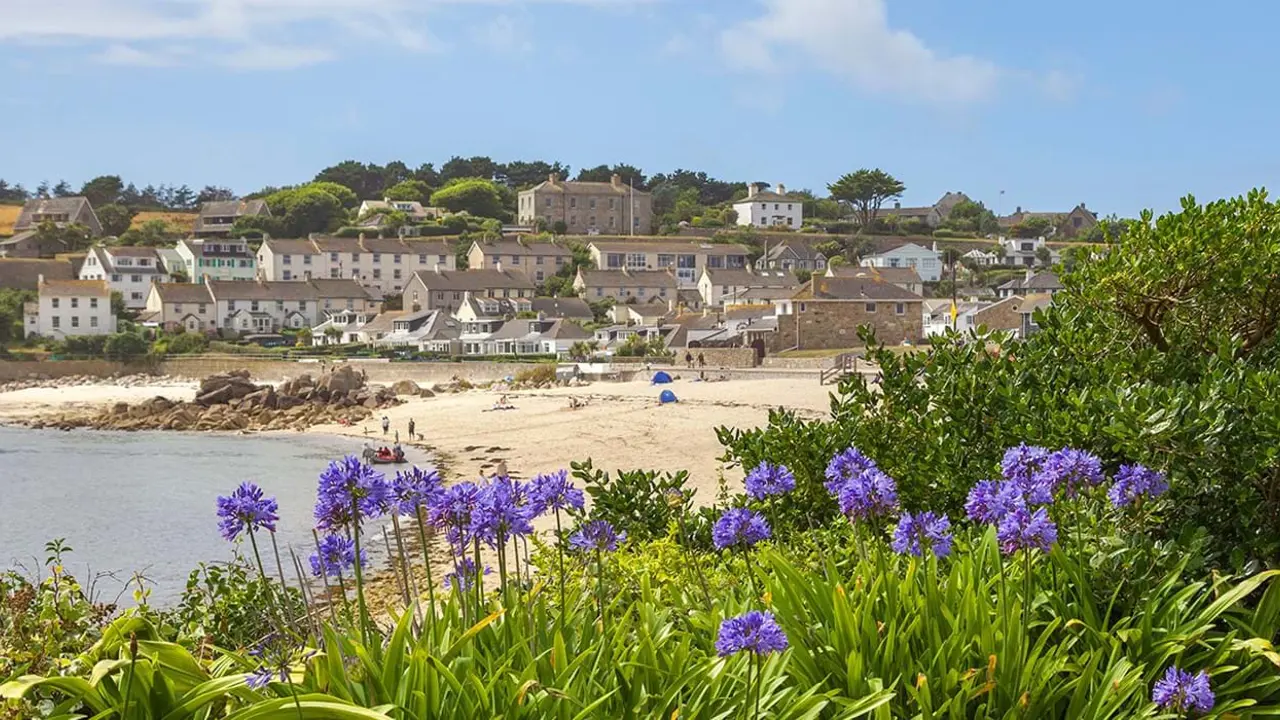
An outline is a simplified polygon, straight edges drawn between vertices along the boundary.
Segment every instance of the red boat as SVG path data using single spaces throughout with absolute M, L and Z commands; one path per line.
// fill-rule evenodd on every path
M 389 450 L 380 450 L 374 453 L 370 460 L 371 464 L 403 464 L 407 462 L 406 458 L 403 451 L 397 448 L 394 452 Z

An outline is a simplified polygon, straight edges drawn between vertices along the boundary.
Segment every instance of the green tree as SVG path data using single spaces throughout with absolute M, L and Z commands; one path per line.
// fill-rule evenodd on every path
M 131 333 L 116 333 L 107 338 L 104 349 L 107 358 L 115 360 L 131 360 L 145 355 L 149 349 L 149 344 L 141 336 Z
M 852 206 L 862 230 L 869 229 L 874 222 L 881 206 L 887 200 L 900 197 L 905 190 L 905 185 L 894 177 L 879 169 L 863 169 L 847 174 L 828 186 L 832 200 L 848 202 Z
M 384 196 L 389 199 L 400 201 L 414 201 L 426 204 L 429 200 L 432 192 L 431 186 L 420 180 L 408 179 L 386 189 Z
M 87 198 L 94 208 L 100 212 L 99 207 L 119 202 L 124 185 L 120 175 L 105 175 L 91 179 L 83 185 L 79 194 Z
M 50 220 L 45 220 L 36 229 L 36 239 L 42 247 L 54 248 L 59 252 L 78 252 L 86 249 L 92 244 L 92 234 L 88 228 L 79 224 L 70 224 L 60 227 Z
M 569 167 L 558 162 L 552 163 L 541 161 L 513 161 L 503 166 L 502 171 L 511 186 L 520 190 L 527 189 L 546 180 L 550 174 L 556 174 L 562 178 L 567 178 L 571 172 Z
M 124 299 L 122 292 L 112 290 L 110 297 L 110 304 L 112 315 L 118 318 L 126 316 L 129 312 Z
M 383 168 L 373 164 L 365 164 L 350 159 L 321 170 L 313 179 L 313 183 L 330 183 L 343 186 L 359 198 L 370 199 L 383 197 L 384 190 L 388 185 Z
M 974 232 L 985 235 L 996 233 L 999 229 L 998 222 L 993 212 L 988 209 L 980 202 L 962 201 L 954 206 L 944 226 L 951 229 Z
M 122 245 L 156 247 L 165 246 L 179 234 L 165 220 L 157 218 L 145 221 L 135 228 L 131 228 L 124 232 L 119 234 L 119 242 Z
M 0 346 L 23 338 L 24 330 L 24 304 L 28 302 L 34 302 L 38 299 L 35 291 L 4 288 L 0 290 Z
M 294 237 L 304 237 L 313 232 L 332 232 L 342 225 L 348 217 L 342 201 L 334 192 L 354 200 L 354 195 L 350 190 L 332 183 L 313 183 L 298 188 L 279 191 L 265 198 L 274 216 L 273 218 L 239 218 L 236 224 L 243 228 L 247 226 L 278 229 L 281 233 Z M 233 233 L 238 230 L 233 225 Z
M 552 224 L 552 228 L 551 232 L 556 235 L 562 236 L 568 233 L 568 227 L 566 222 L 562 220 L 557 220 Z
M 123 205 L 117 204 L 105 204 L 94 209 L 105 235 L 116 236 L 122 235 L 129 230 L 136 212 Z
M 453 212 L 466 212 L 475 216 L 491 218 L 505 219 L 510 216 L 504 205 L 503 195 L 492 181 L 481 178 L 474 177 L 452 180 L 431 195 L 431 205 L 441 207 Z
M 629 183 L 637 190 L 647 190 L 646 177 L 642 170 L 629 164 L 621 163 L 610 166 L 606 165 L 600 165 L 593 168 L 583 168 L 578 174 L 576 181 L 598 182 L 609 183 L 615 173 L 619 175 L 621 183 L 625 186 Z
M 1013 227 L 1012 234 L 1018 238 L 1034 238 L 1047 236 L 1053 228 L 1053 224 L 1048 218 L 1041 216 L 1033 216 L 1026 219 Z
M 357 207 L 360 203 L 360 199 L 354 191 L 338 183 L 326 182 L 312 182 L 299 188 L 299 190 L 307 190 L 311 189 L 318 190 L 328 193 L 338 200 L 342 207 L 349 210 Z
M 1052 253 L 1048 247 L 1043 245 L 1035 250 L 1035 257 L 1041 266 L 1046 267 L 1052 263 Z
M 440 177 L 447 183 L 454 181 L 478 178 L 490 181 L 495 175 L 500 175 L 502 169 L 500 165 L 487 156 L 476 156 L 469 158 L 455 156 L 441 166 Z

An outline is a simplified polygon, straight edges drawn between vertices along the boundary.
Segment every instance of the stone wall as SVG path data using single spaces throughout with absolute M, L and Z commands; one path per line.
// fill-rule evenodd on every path
M 707 368 L 751 368 L 756 366 L 756 351 L 749 347 L 741 347 L 737 348 L 689 348 L 689 352 L 693 355 L 695 368 L 698 367 L 697 360 L 700 353 L 703 357 Z M 678 352 L 675 361 L 676 366 L 684 366 L 685 362 L 684 352 Z
M 366 373 L 369 383 L 391 384 L 401 380 L 411 380 L 421 383 L 447 382 L 455 376 L 473 382 L 481 382 L 500 379 L 527 369 L 539 367 L 537 363 L 454 362 L 397 362 L 352 360 L 350 364 Z M 171 358 L 160 364 L 160 372 L 167 375 L 196 379 L 217 373 L 240 369 L 247 369 L 255 381 L 275 381 L 296 377 L 304 373 L 319 374 L 321 367 L 320 363 L 226 357 L 213 357 Z M 325 367 L 333 368 L 333 363 L 328 362 Z
M 129 364 L 106 360 L 62 360 L 58 361 L 0 361 L 0 382 L 32 378 L 45 378 L 52 379 L 78 375 L 104 377 L 152 372 L 156 370 L 153 364 L 144 363 Z
M 813 357 L 788 357 L 766 356 L 760 367 L 771 369 L 826 369 L 832 367 L 835 361 L 835 356 Z
M 895 312 L 896 301 L 877 302 L 875 312 L 867 312 L 866 303 L 860 301 L 798 300 L 793 303 L 793 315 L 779 317 L 779 330 L 774 339 L 773 352 L 794 347 L 801 350 L 818 349 L 839 349 L 861 346 L 857 328 L 865 324 L 875 328 L 877 340 L 888 345 L 900 345 L 905 339 L 915 343 L 923 336 L 923 321 L 920 301 L 905 302 L 905 312 L 900 315 Z

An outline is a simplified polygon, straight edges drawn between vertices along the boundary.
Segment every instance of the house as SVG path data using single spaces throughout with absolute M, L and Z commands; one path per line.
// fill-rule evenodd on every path
M 570 234 L 649 235 L 652 228 L 652 194 L 624 184 L 620 175 L 614 174 L 608 183 L 561 180 L 557 173 L 550 173 L 546 181 L 518 193 L 517 224 L 534 228 L 540 220 L 549 228 L 562 221 Z
M 451 271 L 444 268 L 415 272 L 403 291 L 403 306 L 407 309 L 418 310 L 444 309 L 452 311 L 460 307 L 466 293 L 476 297 L 495 299 L 508 298 L 533 298 L 536 294 L 536 287 L 526 274 L 519 270 L 506 269 L 500 264 L 493 268 L 459 271 Z
M 215 201 L 203 203 L 195 222 L 193 232 L 196 237 L 230 237 L 234 222 L 240 217 L 271 216 L 271 210 L 263 199 L 243 200 Z
M 24 304 L 24 337 L 36 336 L 63 339 L 74 336 L 100 335 L 113 334 L 116 330 L 116 319 L 111 310 L 111 290 L 105 280 L 54 280 L 38 276 L 38 302 Z
M 480 355 L 489 354 L 493 346 L 486 344 L 491 335 L 502 327 L 509 317 L 505 311 L 503 300 L 475 294 L 465 291 L 461 303 L 452 315 L 453 319 L 460 324 L 460 328 L 458 340 L 464 355 Z
M 793 349 L 838 349 L 862 345 L 857 332 L 861 326 L 870 326 L 879 341 L 891 345 L 918 342 L 923 336 L 923 298 L 890 283 L 868 277 L 848 278 L 815 276 L 791 298 L 777 302 L 777 333 L 772 339 L 773 350 Z
M 69 280 L 76 279 L 75 267 L 71 261 L 63 259 L 27 259 L 0 259 L 0 289 L 23 290 L 38 291 L 39 279 L 42 275 L 47 280 Z
M 979 249 L 974 249 L 964 253 L 961 257 L 962 261 L 967 260 L 974 264 L 983 267 L 1001 264 L 1002 254 L 994 252 L 989 252 Z
M 368 312 L 341 309 L 328 316 L 323 322 L 311 328 L 312 345 L 334 345 L 372 342 L 371 336 L 366 330 L 375 319 L 386 317 L 384 331 L 389 332 L 391 328 L 390 316 L 404 314 L 399 312 L 385 312 L 376 316 Z
M 363 200 L 356 213 L 357 225 L 364 227 L 377 227 L 382 225 L 387 213 L 392 212 L 404 213 L 411 222 L 420 224 L 441 217 L 446 213 L 445 209 L 425 206 L 420 202 L 414 201 L 393 200 L 388 197 L 381 200 Z
M 36 231 L 32 230 L 19 233 L 8 238 L 0 239 L 0 259 L 26 259 L 53 258 L 67 250 L 66 244 L 61 240 L 42 236 Z
M 956 302 L 956 314 L 954 321 L 951 315 L 952 301 L 949 297 L 944 299 L 925 299 L 922 304 L 924 336 L 929 337 L 943 335 L 953 328 L 959 332 L 963 333 L 977 327 L 973 320 L 974 313 L 992 304 L 974 299 L 961 299 Z
M 560 318 L 584 322 L 591 322 L 594 318 L 594 314 L 587 302 L 579 298 L 571 297 L 536 297 L 528 300 L 529 307 L 527 311 L 522 308 L 516 312 L 531 312 L 543 315 L 548 318 Z M 522 299 L 514 302 L 524 303 L 526 301 Z
M 696 289 L 703 268 L 717 268 L 739 269 L 748 267 L 749 249 L 742 245 L 729 244 L 695 243 L 672 241 L 597 241 L 589 244 L 588 248 L 595 268 L 601 270 L 617 270 L 626 269 L 634 271 L 671 269 L 674 273 L 679 287 L 683 289 Z
M 1044 252 L 1042 248 L 1047 249 L 1049 256 L 1049 265 L 1057 264 L 1061 259 L 1060 253 L 1049 246 L 1044 238 L 1011 238 L 999 237 L 998 243 L 1002 252 L 1003 264 L 1024 267 L 1033 267 L 1046 264 L 1041 261 L 1040 256 Z
M 1023 277 L 1010 280 L 996 288 L 997 294 L 1001 299 L 1013 296 L 1024 296 L 1032 294 L 1053 294 L 1059 291 L 1064 287 L 1055 273 L 1048 271 L 1036 273 L 1028 269 Z
M 461 345 L 459 339 L 461 332 L 461 323 L 442 310 L 416 312 L 402 311 L 391 317 L 390 331 L 382 333 L 380 323 L 374 328 L 378 336 L 371 342 L 377 347 L 407 348 L 444 355 L 461 355 Z M 374 322 L 381 323 L 381 315 Z
M 923 292 L 923 281 L 914 267 L 871 267 L 841 265 L 830 266 L 825 274 L 828 277 L 867 277 L 890 283 L 918 295 Z
M 183 328 L 188 332 L 213 332 L 219 327 L 214 299 L 208 284 L 174 283 L 156 283 L 151 286 L 145 306 L 145 313 L 138 318 L 147 322 L 153 322 L 167 329 Z
M 299 329 L 313 327 L 319 323 L 319 319 L 343 310 L 376 315 L 380 308 L 380 299 L 352 279 L 315 279 L 301 282 L 237 281 L 223 281 L 209 280 L 207 284 L 216 304 L 215 315 L 221 328 L 230 329 L 243 333 L 275 332 L 282 328 Z
M 598 302 L 611 297 L 616 303 L 662 301 L 676 296 L 677 284 L 675 275 L 669 270 L 633 270 L 625 268 L 614 270 L 592 270 L 580 268 L 574 280 L 574 289 L 578 292 L 580 297 L 590 302 Z
M 184 272 L 190 283 L 204 283 L 206 279 L 223 281 L 234 280 L 253 280 L 256 276 L 256 260 L 255 255 L 244 238 L 215 238 L 206 239 L 197 238 L 179 240 L 174 248 L 181 259 Z
M 814 240 L 809 239 L 789 239 L 771 244 L 765 240 L 765 250 L 755 264 L 757 269 L 779 269 L 802 270 L 812 272 L 825 270 L 828 263 L 828 257 L 816 249 Z
M 1019 309 L 1021 320 L 1019 331 L 1020 337 L 1026 338 L 1038 332 L 1040 328 L 1035 318 L 1035 313 L 1040 310 L 1048 310 L 1053 304 L 1052 294 L 1033 294 L 1025 297 L 1023 302 Z
M 999 225 L 1002 229 L 1011 230 L 1031 219 L 1041 219 L 1046 220 L 1051 230 L 1050 237 L 1073 238 L 1087 233 L 1098 225 L 1096 214 L 1089 210 L 1083 202 L 1068 212 L 1038 212 L 1024 211 L 1021 206 L 1016 207 L 1014 214 L 997 218 Z
M 432 270 L 438 266 L 445 270 L 456 270 L 456 257 L 448 242 L 441 240 L 369 237 L 361 235 L 355 238 L 313 236 L 308 239 L 269 239 L 264 241 L 257 254 L 259 277 L 271 281 L 299 281 L 314 278 L 343 279 L 354 278 L 367 287 L 375 289 L 384 295 L 402 293 L 414 272 Z
M 885 220 L 894 219 L 900 223 L 909 220 L 917 221 L 929 228 L 937 228 L 950 217 L 951 213 L 958 204 L 971 201 L 969 197 L 961 192 L 947 192 L 936 202 L 930 206 L 912 207 L 902 207 L 900 202 L 895 202 L 893 208 L 880 209 L 877 219 Z
M 786 194 L 785 186 L 780 183 L 776 186 L 776 191 L 761 190 L 760 185 L 753 183 L 748 185 L 747 197 L 731 205 L 737 214 L 736 225 L 763 228 L 779 227 L 798 231 L 802 227 L 803 211 L 803 198 Z
M 137 310 L 145 308 L 152 282 L 168 282 L 170 278 L 159 255 L 154 248 L 127 246 L 98 246 L 90 248 L 80 270 L 78 279 L 89 280 L 106 280 L 112 291 L 121 293 L 125 306 L 130 309 Z
M 942 258 L 935 245 L 931 248 L 926 248 L 914 243 L 908 242 L 862 258 L 859 264 L 864 267 L 889 268 L 914 268 L 923 282 L 938 282 L 941 276 Z
M 676 314 L 672 305 L 653 302 L 648 303 L 625 304 L 618 304 L 609 309 L 608 318 L 618 325 L 661 326 Z
M 566 355 L 574 343 L 589 340 L 594 336 L 579 325 L 569 320 L 540 318 L 532 319 L 516 318 L 507 321 L 485 341 L 487 354 L 514 355 Z
M 559 269 L 572 262 L 572 250 L 554 242 L 539 242 L 505 241 L 481 243 L 477 241 L 472 243 L 468 252 L 468 266 L 473 269 L 496 267 L 500 262 L 505 268 L 521 270 L 536 283 L 542 283 L 548 278 L 556 274 Z
M 737 269 L 722 269 L 704 268 L 698 285 L 705 307 L 718 307 L 731 303 L 725 298 L 730 298 L 747 303 L 759 298 L 747 297 L 746 290 L 789 290 L 793 293 L 800 283 L 794 274 L 789 270 L 765 270 L 754 272 L 747 268 Z
M 88 229 L 93 237 L 102 235 L 102 226 L 87 198 L 78 196 L 57 198 L 36 198 L 26 202 L 14 224 L 13 229 L 15 236 L 28 231 L 36 231 L 45 221 L 52 222 L 59 227 L 65 227 L 71 225 L 80 225 Z

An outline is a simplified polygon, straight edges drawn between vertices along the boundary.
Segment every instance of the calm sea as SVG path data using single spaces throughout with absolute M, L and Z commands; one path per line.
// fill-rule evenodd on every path
M 319 436 L 238 436 L 164 432 L 132 433 L 32 430 L 0 427 L 0 570 L 18 566 L 31 570 L 43 564 L 45 542 L 62 537 L 73 550 L 66 563 L 85 585 L 96 575 L 98 600 L 113 601 L 136 570 L 152 583 L 152 603 L 165 604 L 180 596 L 189 572 L 201 561 L 231 559 L 231 546 L 218 535 L 215 498 L 234 489 L 243 480 L 253 480 L 278 499 L 281 517 L 277 537 L 283 554 L 293 544 L 304 562 L 312 541 L 310 532 L 317 477 L 328 461 L 346 453 L 360 453 L 362 440 Z M 269 573 L 273 565 L 267 540 L 262 548 Z M 428 458 L 410 454 L 410 461 L 423 462 Z M 127 591 L 121 604 L 132 604 Z

